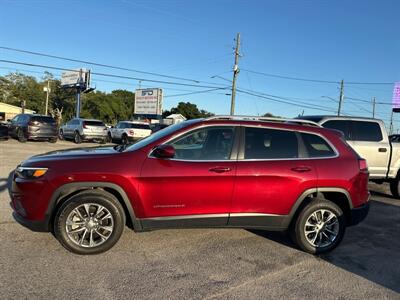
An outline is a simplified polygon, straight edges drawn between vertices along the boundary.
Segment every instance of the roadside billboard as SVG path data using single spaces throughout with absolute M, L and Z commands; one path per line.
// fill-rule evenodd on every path
M 395 82 L 394 86 L 393 95 L 392 104 L 393 112 L 400 112 L 400 80 L 399 82 Z
M 158 116 L 162 114 L 162 110 L 163 94 L 162 89 L 158 88 L 149 88 L 147 89 L 137 89 L 135 92 L 135 100 L 134 113 L 137 115 L 158 115 Z
M 89 86 L 90 86 L 90 70 L 84 69 L 76 69 L 78 70 L 74 70 L 63 72 L 61 78 L 61 85 L 64 87 L 81 87 L 84 89 Z

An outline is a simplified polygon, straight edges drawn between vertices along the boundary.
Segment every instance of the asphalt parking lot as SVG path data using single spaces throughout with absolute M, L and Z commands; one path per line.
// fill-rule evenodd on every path
M 0 299 L 67 298 L 74 299 L 88 297 L 95 299 L 120 298 L 151 299 L 243 299 L 267 299 L 280 297 L 286 299 L 318 298 L 323 299 L 400 299 L 400 200 L 392 199 L 386 185 L 371 185 L 372 198 L 370 214 L 364 222 L 357 226 L 348 229 L 341 245 L 328 255 L 317 257 L 298 251 L 284 235 L 237 229 L 220 229 L 170 230 L 136 233 L 127 228 L 118 244 L 107 253 L 95 256 L 79 256 L 67 252 L 50 233 L 34 233 L 16 223 L 12 218 L 8 192 L 9 174 L 19 162 L 32 155 L 58 149 L 77 147 L 73 143 L 61 141 L 55 144 L 32 142 L 21 144 L 14 140 L 0 141 Z M 81 146 L 94 146 L 86 143 Z

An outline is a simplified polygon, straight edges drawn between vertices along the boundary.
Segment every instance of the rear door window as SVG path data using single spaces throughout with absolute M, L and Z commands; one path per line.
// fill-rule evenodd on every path
M 255 128 L 249 127 L 245 129 L 245 140 L 244 159 L 293 159 L 299 157 L 298 142 L 295 132 L 291 131 L 262 128 Z
M 308 156 L 311 158 L 332 157 L 336 155 L 335 151 L 332 148 L 323 138 L 315 134 L 301 133 L 302 138 L 304 143 L 307 150 Z
M 341 131 L 343 133 L 346 140 L 351 140 L 352 138 L 350 132 L 350 122 L 346 120 L 330 120 L 332 121 L 328 121 L 322 124 L 323 127 L 337 130 Z
M 359 141 L 368 141 L 375 142 L 382 141 L 383 138 L 381 129 L 379 123 L 374 122 L 362 121 L 350 121 L 351 123 L 352 135 L 352 140 Z

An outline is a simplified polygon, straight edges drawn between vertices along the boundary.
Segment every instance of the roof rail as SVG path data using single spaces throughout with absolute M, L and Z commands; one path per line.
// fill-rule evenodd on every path
M 269 117 L 250 116 L 240 115 L 230 116 L 232 115 L 217 115 L 219 116 L 214 116 L 206 118 L 204 119 L 207 120 L 227 120 L 248 121 L 261 121 L 270 122 L 291 123 L 295 123 L 303 125 L 309 125 L 318 127 L 322 127 L 321 125 L 313 121 L 300 119 L 287 118 Z

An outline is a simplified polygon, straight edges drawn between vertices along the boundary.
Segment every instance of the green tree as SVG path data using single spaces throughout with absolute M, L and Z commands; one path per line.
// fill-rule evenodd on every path
M 200 111 L 197 107 L 197 105 L 189 102 L 179 102 L 177 106 L 172 108 L 168 112 L 168 110 L 163 112 L 163 117 L 166 117 L 171 114 L 181 114 L 188 119 L 203 118 L 213 116 L 214 114 L 202 109 Z

